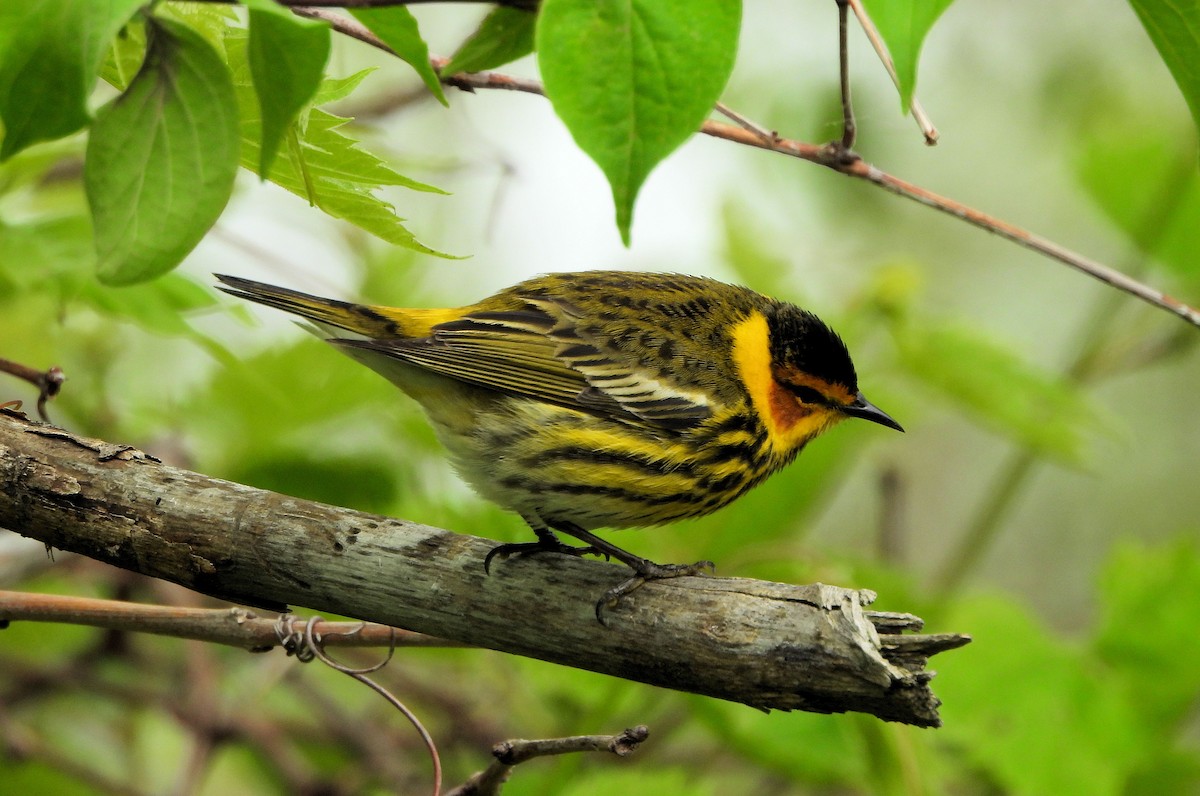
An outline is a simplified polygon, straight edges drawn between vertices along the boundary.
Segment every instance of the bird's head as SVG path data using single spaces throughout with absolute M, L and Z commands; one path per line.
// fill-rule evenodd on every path
M 886 413 L 867 400 L 858 387 L 855 369 L 845 345 L 838 335 L 813 314 L 789 304 L 777 304 L 760 313 L 756 312 L 735 327 L 733 356 L 740 376 L 748 391 L 753 405 L 767 429 L 775 449 L 781 452 L 793 452 L 826 429 L 847 417 L 861 418 L 901 431 L 902 427 Z

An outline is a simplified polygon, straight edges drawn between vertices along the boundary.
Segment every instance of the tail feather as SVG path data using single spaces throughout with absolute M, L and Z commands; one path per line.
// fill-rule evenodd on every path
M 374 339 L 406 336 L 396 320 L 383 316 L 374 307 L 315 296 L 301 292 L 229 275 L 214 274 L 222 284 L 217 288 L 231 295 L 300 316 L 326 327 L 332 327 Z

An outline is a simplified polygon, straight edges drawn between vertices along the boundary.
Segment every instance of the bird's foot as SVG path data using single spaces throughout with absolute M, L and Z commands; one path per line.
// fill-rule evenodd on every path
M 575 556 L 582 556 L 592 554 L 602 554 L 608 556 L 592 546 L 572 546 L 564 543 L 551 536 L 548 540 L 540 538 L 535 542 L 501 544 L 491 549 L 485 558 L 484 565 L 485 573 L 490 574 L 490 566 L 493 559 L 498 556 L 503 559 L 513 555 L 528 555 L 544 553 L 557 553 Z
M 605 609 L 616 605 L 621 599 L 639 588 L 649 581 L 699 575 L 705 572 L 715 573 L 715 566 L 712 561 L 699 561 L 692 564 L 658 564 L 641 558 L 637 563 L 630 564 L 635 574 L 627 580 L 605 592 L 595 606 L 595 615 L 602 624 L 607 625 L 603 615 Z

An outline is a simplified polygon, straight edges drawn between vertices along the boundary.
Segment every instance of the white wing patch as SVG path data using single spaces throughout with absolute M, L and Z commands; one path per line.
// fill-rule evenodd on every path
M 686 427 L 708 418 L 713 412 L 709 395 L 704 391 L 687 390 L 665 383 L 650 373 L 614 359 L 613 352 L 606 351 L 605 341 L 593 338 L 579 331 L 576 321 L 584 314 L 565 301 L 527 298 L 528 302 L 557 322 L 544 334 L 558 345 L 554 356 L 585 377 L 589 387 L 579 395 L 581 405 L 599 408 L 614 403 L 626 412 L 649 423 L 669 427 Z

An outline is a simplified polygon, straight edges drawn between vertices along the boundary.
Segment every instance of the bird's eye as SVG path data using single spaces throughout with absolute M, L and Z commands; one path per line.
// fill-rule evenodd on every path
M 821 405 L 827 403 L 826 398 L 818 391 L 814 388 L 802 385 L 789 385 L 789 389 L 795 395 L 797 399 L 804 403 Z

